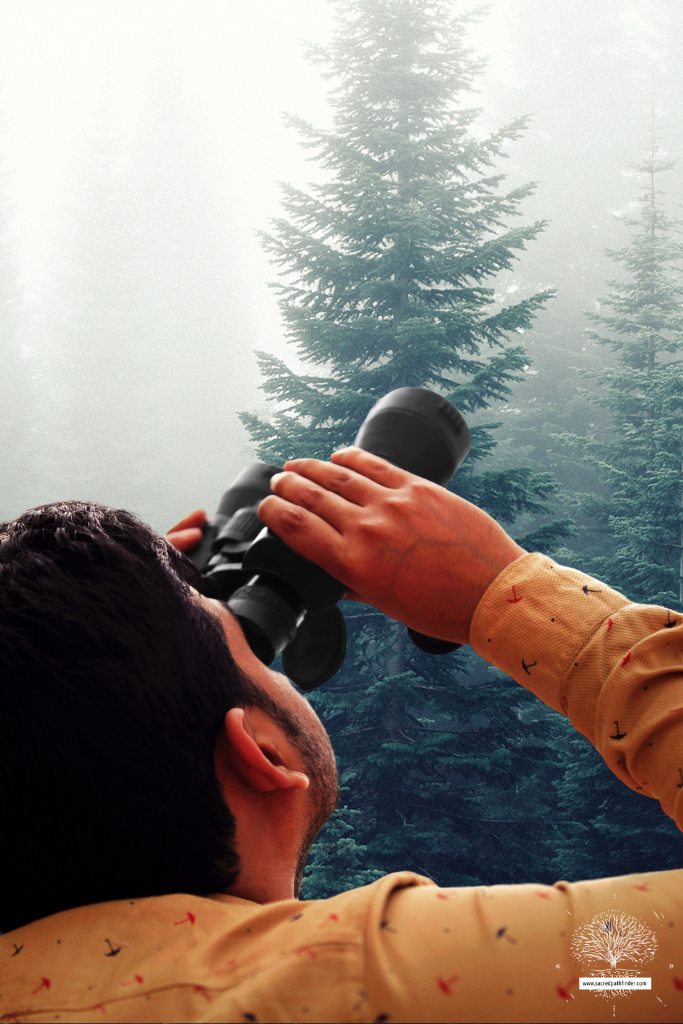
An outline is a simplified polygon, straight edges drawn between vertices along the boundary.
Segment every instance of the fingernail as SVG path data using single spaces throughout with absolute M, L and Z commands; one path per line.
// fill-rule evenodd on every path
M 271 490 L 273 489 L 273 485 L 277 483 L 281 479 L 284 477 L 285 473 L 284 472 L 280 472 L 275 474 L 270 478 L 270 482 Z

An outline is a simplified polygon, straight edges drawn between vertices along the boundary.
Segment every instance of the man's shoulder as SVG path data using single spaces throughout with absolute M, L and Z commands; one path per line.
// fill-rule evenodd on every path
M 203 896 L 184 893 L 176 893 L 106 902 L 71 908 L 32 922 L 0 936 L 0 943 L 12 945 L 30 936 L 32 943 L 38 941 L 41 935 L 47 935 L 52 942 L 55 930 L 66 935 L 80 933 L 108 924 L 155 922 L 164 927 L 179 928 L 186 926 L 192 929 L 200 920 L 205 928 L 213 918 L 216 922 L 227 917 L 242 919 L 260 915 L 276 918 L 305 912 L 309 914 L 326 913 L 326 908 L 368 903 L 386 898 L 397 889 L 419 885 L 435 886 L 432 880 L 410 871 L 400 871 L 388 874 L 371 883 L 321 899 L 300 900 L 296 899 L 260 904 L 230 894 L 216 893 Z

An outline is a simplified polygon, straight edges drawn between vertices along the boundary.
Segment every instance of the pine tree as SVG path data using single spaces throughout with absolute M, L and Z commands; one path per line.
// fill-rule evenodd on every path
M 611 291 L 600 303 L 600 311 L 587 315 L 600 329 L 586 332 L 592 340 L 616 353 L 616 365 L 600 371 L 578 371 L 599 385 L 591 401 L 609 412 L 611 439 L 604 442 L 565 433 L 559 438 L 596 470 L 603 485 L 603 495 L 578 494 L 574 503 L 591 543 L 581 557 L 582 567 L 638 602 L 666 605 L 683 611 L 683 453 L 681 427 L 683 416 L 683 312 L 680 304 L 683 296 L 683 245 L 672 236 L 675 225 L 666 215 L 657 176 L 675 166 L 658 157 L 654 127 L 648 157 L 637 169 L 646 177 L 638 218 L 625 220 L 635 230 L 627 247 L 607 254 L 625 269 L 628 278 L 609 282 Z
M 327 458 L 337 446 L 351 443 L 364 417 L 379 398 L 399 386 L 425 386 L 446 396 L 467 416 L 506 396 L 529 360 L 522 346 L 509 340 L 530 326 L 551 292 L 542 292 L 515 304 L 502 305 L 495 299 L 495 280 L 542 230 L 543 222 L 512 228 L 508 225 L 534 184 L 505 192 L 494 166 L 525 127 L 523 118 L 480 140 L 470 132 L 478 112 L 460 103 L 484 65 L 464 47 L 470 15 L 453 18 L 451 3 L 428 0 L 340 0 L 338 32 L 330 48 L 311 48 L 308 57 L 336 81 L 334 129 L 322 132 L 295 118 L 289 119 L 327 173 L 327 181 L 306 192 L 284 185 L 285 214 L 262 241 L 282 273 L 281 310 L 291 341 L 317 374 L 297 374 L 274 356 L 260 353 L 265 393 L 280 406 L 268 424 L 247 413 L 243 417 L 263 460 L 277 464 L 294 455 Z M 331 733 L 349 795 L 346 812 L 330 822 L 314 848 L 301 891 L 330 892 L 345 881 L 330 862 L 330 849 L 339 853 L 340 825 L 354 822 L 348 870 L 385 871 L 414 868 L 446 885 L 523 878 L 531 861 L 536 877 L 548 876 L 547 859 L 530 857 L 525 833 L 530 815 L 540 829 L 554 798 L 551 787 L 529 784 L 553 762 L 552 741 L 544 722 L 522 727 L 514 706 L 514 685 L 501 679 L 480 689 L 461 682 L 477 659 L 464 651 L 440 660 L 414 649 L 403 628 L 356 604 L 347 614 L 349 636 L 345 663 L 335 678 L 309 697 Z M 493 473 L 474 469 L 495 448 L 494 423 L 472 429 L 472 452 L 450 486 L 504 522 L 511 523 L 522 513 L 542 513 L 555 486 L 552 475 L 521 467 Z M 570 533 L 565 521 L 520 542 L 538 548 Z M 526 751 L 530 739 L 548 750 Z M 355 855 L 365 847 L 365 866 Z
M 581 375 L 596 382 L 597 390 L 583 394 L 607 413 L 611 436 L 607 442 L 565 433 L 556 437 L 596 471 L 601 493 L 575 495 L 571 503 L 581 527 L 579 556 L 566 550 L 566 560 L 597 576 L 635 601 L 683 608 L 681 575 L 681 425 L 683 406 L 683 315 L 681 311 L 683 246 L 671 236 L 675 225 L 666 216 L 657 177 L 674 166 L 658 156 L 654 123 L 647 158 L 636 169 L 645 176 L 638 218 L 625 220 L 635 230 L 627 247 L 607 252 L 627 273 L 627 279 L 609 282 L 611 291 L 590 318 L 600 329 L 587 332 L 592 340 L 616 353 L 616 365 L 599 371 L 581 369 Z M 569 740 L 569 763 L 561 779 L 552 782 L 557 791 L 559 819 L 553 840 L 545 841 L 554 851 L 557 876 L 574 879 L 680 867 L 682 838 L 674 823 L 663 815 L 658 803 L 626 788 L 606 766 L 597 751 L 580 735 Z

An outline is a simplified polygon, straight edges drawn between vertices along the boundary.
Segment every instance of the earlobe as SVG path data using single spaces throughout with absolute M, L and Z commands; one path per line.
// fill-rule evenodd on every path
M 233 708 L 227 712 L 224 725 L 224 733 L 227 743 L 221 745 L 226 758 L 232 768 L 242 779 L 248 787 L 264 793 L 279 789 L 293 788 L 304 789 L 308 788 L 309 780 L 305 774 L 291 770 L 282 765 L 273 764 L 266 755 L 256 738 L 244 710 L 240 708 Z

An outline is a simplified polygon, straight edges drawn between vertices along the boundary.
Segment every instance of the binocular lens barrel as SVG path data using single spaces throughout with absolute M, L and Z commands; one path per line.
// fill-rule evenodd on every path
M 390 462 L 407 471 L 443 486 L 447 485 L 469 451 L 471 439 L 467 424 L 458 410 L 440 395 L 422 388 L 402 388 L 394 391 L 376 403 L 364 421 L 355 440 L 355 445 Z
M 310 561 L 296 554 L 270 531 L 262 529 L 255 513 L 259 502 L 270 493 L 270 480 L 280 467 L 255 462 L 241 472 L 222 498 L 215 516 L 205 527 L 203 539 L 190 557 L 205 575 L 206 593 L 226 601 L 242 624 L 249 645 L 260 660 L 269 665 L 281 652 L 286 673 L 304 690 L 313 690 L 337 671 L 343 660 L 345 648 L 345 621 L 336 605 L 346 588 Z M 397 388 L 373 406 L 356 436 L 355 445 L 425 479 L 445 487 L 470 450 L 471 437 L 463 416 L 445 398 L 425 388 Z M 415 645 L 433 653 L 444 653 L 458 646 L 410 632 Z

